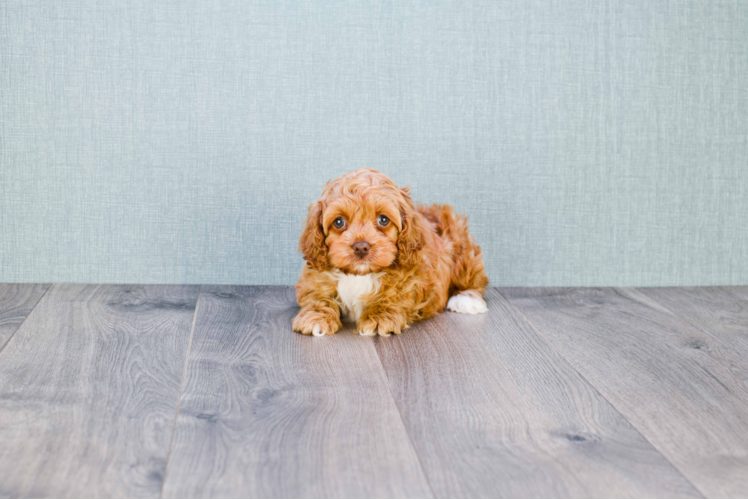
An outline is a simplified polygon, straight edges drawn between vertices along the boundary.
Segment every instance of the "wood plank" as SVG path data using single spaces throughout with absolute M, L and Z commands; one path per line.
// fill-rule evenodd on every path
M 176 411 L 198 288 L 191 286 L 109 286 L 53 285 L 0 355 L 0 497 L 155 497 L 160 493 Z
M 719 287 L 697 287 L 695 288 L 641 288 L 636 291 L 655 301 L 677 316 L 700 329 L 713 339 L 708 346 L 702 347 L 719 351 L 721 357 L 730 362 L 733 373 L 740 374 L 737 380 L 742 383 L 744 390 L 748 393 L 748 300 L 739 298 L 740 289 L 734 288 L 731 294 L 730 289 Z
M 541 338 L 494 288 L 486 294 L 488 314 L 473 316 L 445 313 L 413 327 L 398 337 L 378 339 L 376 345 L 398 406 L 436 497 L 700 497 L 699 492 L 666 460 L 602 397 Z
M 710 497 L 746 497 L 748 492 L 748 397 L 743 389 L 742 372 L 734 372 L 736 357 L 723 349 L 713 349 L 714 341 L 709 335 L 687 323 L 636 290 L 624 289 L 499 289 L 502 293 L 546 339 L 672 463 L 703 493 Z
M 203 287 L 201 295 L 174 440 L 163 492 L 165 497 L 431 497 L 431 493 L 397 411 L 371 339 L 361 337 L 349 330 L 330 337 L 302 336 L 291 331 L 291 320 L 298 310 L 292 287 Z
M 49 284 L 0 284 L 0 349 L 1 351 L 49 287 Z
M 741 300 L 748 301 L 748 286 L 729 286 L 725 287 L 722 287 L 722 289 L 735 296 L 741 299 Z

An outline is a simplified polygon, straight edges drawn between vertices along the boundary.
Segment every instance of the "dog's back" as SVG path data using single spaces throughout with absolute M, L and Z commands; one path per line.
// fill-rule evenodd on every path
M 455 213 L 451 205 L 435 204 L 428 206 L 419 204 L 416 209 L 427 218 L 434 226 L 438 235 L 452 244 L 452 268 L 449 295 L 450 297 L 465 291 L 474 291 L 482 295 L 488 285 L 488 279 L 485 273 L 480 246 L 476 245 L 475 240 L 468 230 L 467 217 Z

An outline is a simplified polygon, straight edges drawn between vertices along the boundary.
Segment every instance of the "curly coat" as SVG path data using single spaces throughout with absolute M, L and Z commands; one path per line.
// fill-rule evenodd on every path
M 327 183 L 320 199 L 311 204 L 298 248 L 306 261 L 296 288 L 300 311 L 293 321 L 293 329 L 303 334 L 332 335 L 342 327 L 341 314 L 356 322 L 357 331 L 363 335 L 380 335 L 399 334 L 414 322 L 433 316 L 448 307 L 458 312 L 486 312 L 482 296 L 488 286 L 480 249 L 469 232 L 466 217 L 455 214 L 449 205 L 414 206 L 408 188 L 400 188 L 384 174 L 369 168 L 354 171 Z M 358 242 L 369 248 L 365 255 L 356 254 L 353 244 Z

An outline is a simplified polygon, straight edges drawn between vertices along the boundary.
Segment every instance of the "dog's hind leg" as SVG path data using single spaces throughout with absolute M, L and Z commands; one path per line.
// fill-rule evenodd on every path
M 453 254 L 453 266 L 451 278 L 450 295 L 447 305 L 448 310 L 460 313 L 471 314 L 478 314 L 487 312 L 487 306 L 482 296 L 488 285 L 488 279 L 485 273 L 479 246 L 474 244 L 471 237 L 467 235 L 469 239 L 465 245 L 456 244 L 454 248 L 458 251 Z
M 438 235 L 452 243 L 452 267 L 450 276 L 449 299 L 446 308 L 451 311 L 469 314 L 478 314 L 487 312 L 487 306 L 482 297 L 488 285 L 488 278 L 485 272 L 481 250 L 468 230 L 467 218 L 454 213 L 451 206 L 445 205 L 419 206 L 420 211 L 435 225 Z

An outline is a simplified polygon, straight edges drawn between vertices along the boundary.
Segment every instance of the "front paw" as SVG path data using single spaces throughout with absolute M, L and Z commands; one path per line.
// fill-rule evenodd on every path
M 321 336 L 332 335 L 342 327 L 339 317 L 330 312 L 304 308 L 298 314 L 294 319 L 292 325 L 294 331 L 307 335 Z
M 397 335 L 401 333 L 407 327 L 407 323 L 404 318 L 389 314 L 381 314 L 375 315 L 365 316 L 357 322 L 357 330 L 361 336 L 378 336 L 388 337 L 393 333 Z

